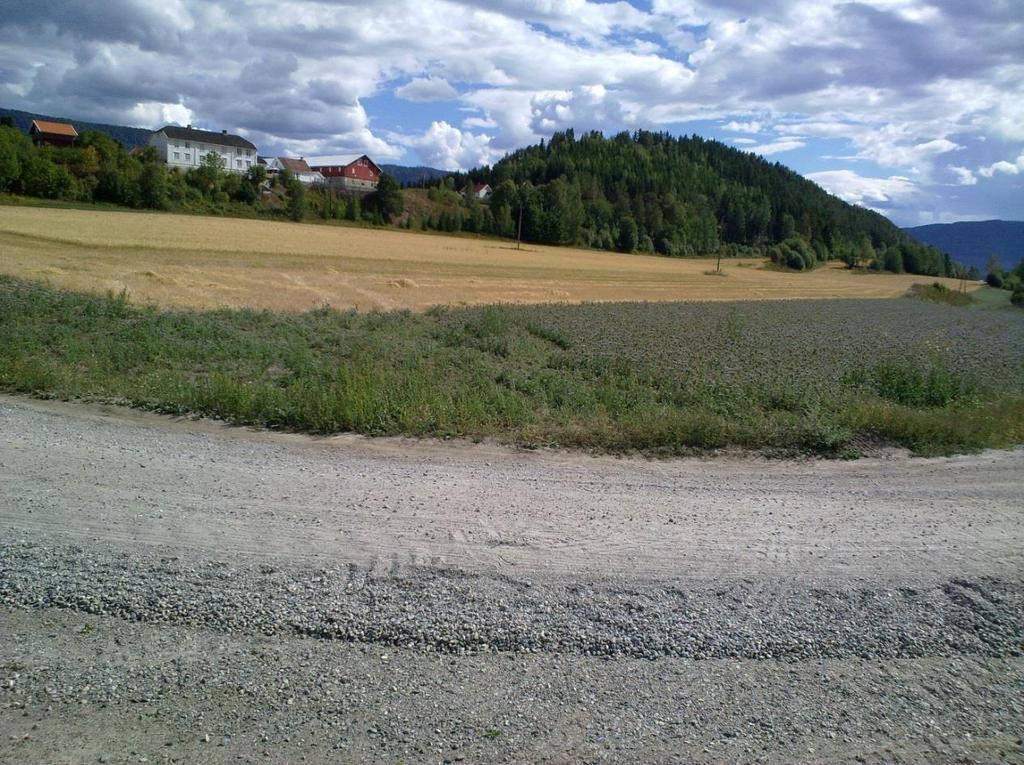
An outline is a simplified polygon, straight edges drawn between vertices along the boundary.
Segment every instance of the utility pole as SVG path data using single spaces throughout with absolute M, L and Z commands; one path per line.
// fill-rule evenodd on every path
M 522 225 L 523 207 L 521 203 L 519 210 L 518 224 L 517 241 L 517 250 L 521 250 L 521 239 Z

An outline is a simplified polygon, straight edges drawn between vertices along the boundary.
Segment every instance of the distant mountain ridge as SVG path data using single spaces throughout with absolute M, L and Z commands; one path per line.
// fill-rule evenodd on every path
M 45 115 L 0 107 L 0 116 L 10 116 L 18 129 L 27 133 L 33 120 L 40 119 L 73 123 L 78 131 L 92 130 L 106 135 L 119 142 L 128 149 L 146 145 L 153 131 L 145 128 L 133 127 L 91 122 L 69 117 Z M 402 185 L 414 184 L 439 178 L 445 176 L 449 172 L 425 166 L 406 166 L 386 164 L 380 167 Z
M 412 185 L 427 181 L 431 181 L 449 175 L 449 171 L 442 170 L 425 166 L 405 166 L 390 164 L 380 164 L 382 170 L 393 177 L 401 185 Z
M 968 267 L 975 266 L 984 274 L 991 254 L 997 254 L 1004 269 L 1012 268 L 1024 258 L 1024 221 L 989 220 L 973 222 L 968 221 L 945 224 L 935 224 L 906 228 L 906 232 L 919 241 L 937 247 Z

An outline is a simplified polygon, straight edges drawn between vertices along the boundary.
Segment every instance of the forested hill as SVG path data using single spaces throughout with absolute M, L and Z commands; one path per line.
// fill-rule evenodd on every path
M 57 117 L 3 108 L 0 108 L 0 116 L 10 116 L 16 128 L 27 134 L 33 120 L 38 119 L 72 123 L 80 134 L 88 130 L 95 131 L 108 136 L 129 149 L 147 144 L 152 131 L 148 129 L 100 123 L 94 123 L 66 117 Z
M 959 222 L 947 224 L 934 224 L 905 229 L 912 237 L 950 253 L 952 257 L 968 266 L 974 266 L 983 271 L 987 270 L 989 258 L 994 254 L 998 257 L 1003 268 L 1009 269 L 1024 259 L 1024 221 L 989 220 L 972 222 Z
M 553 135 L 550 141 L 510 153 L 493 167 L 480 168 L 454 180 L 454 188 L 462 188 L 468 179 L 491 184 L 494 192 L 489 204 L 494 232 L 514 236 L 520 207 L 523 212 L 523 239 L 542 243 L 573 244 L 627 251 L 637 250 L 677 256 L 711 254 L 725 245 L 730 254 L 766 254 L 793 267 L 809 267 L 822 260 L 836 258 L 886 269 L 938 275 L 954 274 L 959 268 L 940 252 L 916 242 L 880 214 L 844 202 L 788 168 L 712 140 L 641 131 L 608 137 L 594 131 L 577 138 L 571 130 Z

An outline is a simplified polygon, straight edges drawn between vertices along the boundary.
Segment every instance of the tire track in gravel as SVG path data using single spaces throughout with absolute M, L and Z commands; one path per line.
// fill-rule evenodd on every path
M 1019 578 L 1024 566 L 1024 449 L 941 459 L 884 458 L 850 462 L 775 462 L 752 458 L 687 459 L 662 462 L 569 454 L 524 453 L 495 446 L 352 437 L 318 438 L 235 429 L 209 422 L 179 420 L 109 407 L 0 397 L 0 530 L 11 539 L 78 541 L 129 549 L 150 545 L 210 556 L 270 559 L 390 569 L 423 566 L 534 577 L 733 580 L 756 576 L 826 580 L 944 581 L 953 576 Z
M 1024 674 L 1024 449 L 929 461 L 895 457 L 847 463 L 724 458 L 657 462 L 556 453 L 522 453 L 500 447 L 344 436 L 322 439 L 245 430 L 106 407 L 0 397 L 0 744 L 0 763 L 136 761 L 221 762 L 455 761 L 616 762 L 1024 762 L 1020 685 Z

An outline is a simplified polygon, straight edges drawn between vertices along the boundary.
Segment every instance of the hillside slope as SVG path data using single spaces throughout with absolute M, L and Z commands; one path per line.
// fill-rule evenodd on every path
M 462 189 L 469 181 L 489 183 L 495 191 L 487 206 L 490 219 L 473 209 L 453 226 L 478 230 L 514 237 L 522 211 L 522 237 L 528 241 L 552 244 L 578 244 L 608 250 L 651 252 L 672 256 L 713 254 L 768 256 L 799 271 L 835 257 L 854 265 L 930 275 L 955 275 L 960 269 L 939 251 L 917 243 L 881 214 L 844 202 L 785 166 L 702 137 L 640 131 L 608 137 L 594 131 L 578 137 L 571 130 L 555 134 L 548 142 L 514 151 L 495 164 L 441 182 L 453 189 Z
M 989 220 L 973 222 L 959 222 L 948 224 L 934 224 L 904 229 L 909 234 L 916 239 L 950 254 L 953 258 L 969 267 L 974 266 L 984 274 L 991 254 L 997 254 L 1004 268 L 1011 268 L 1024 258 L 1024 221 Z

